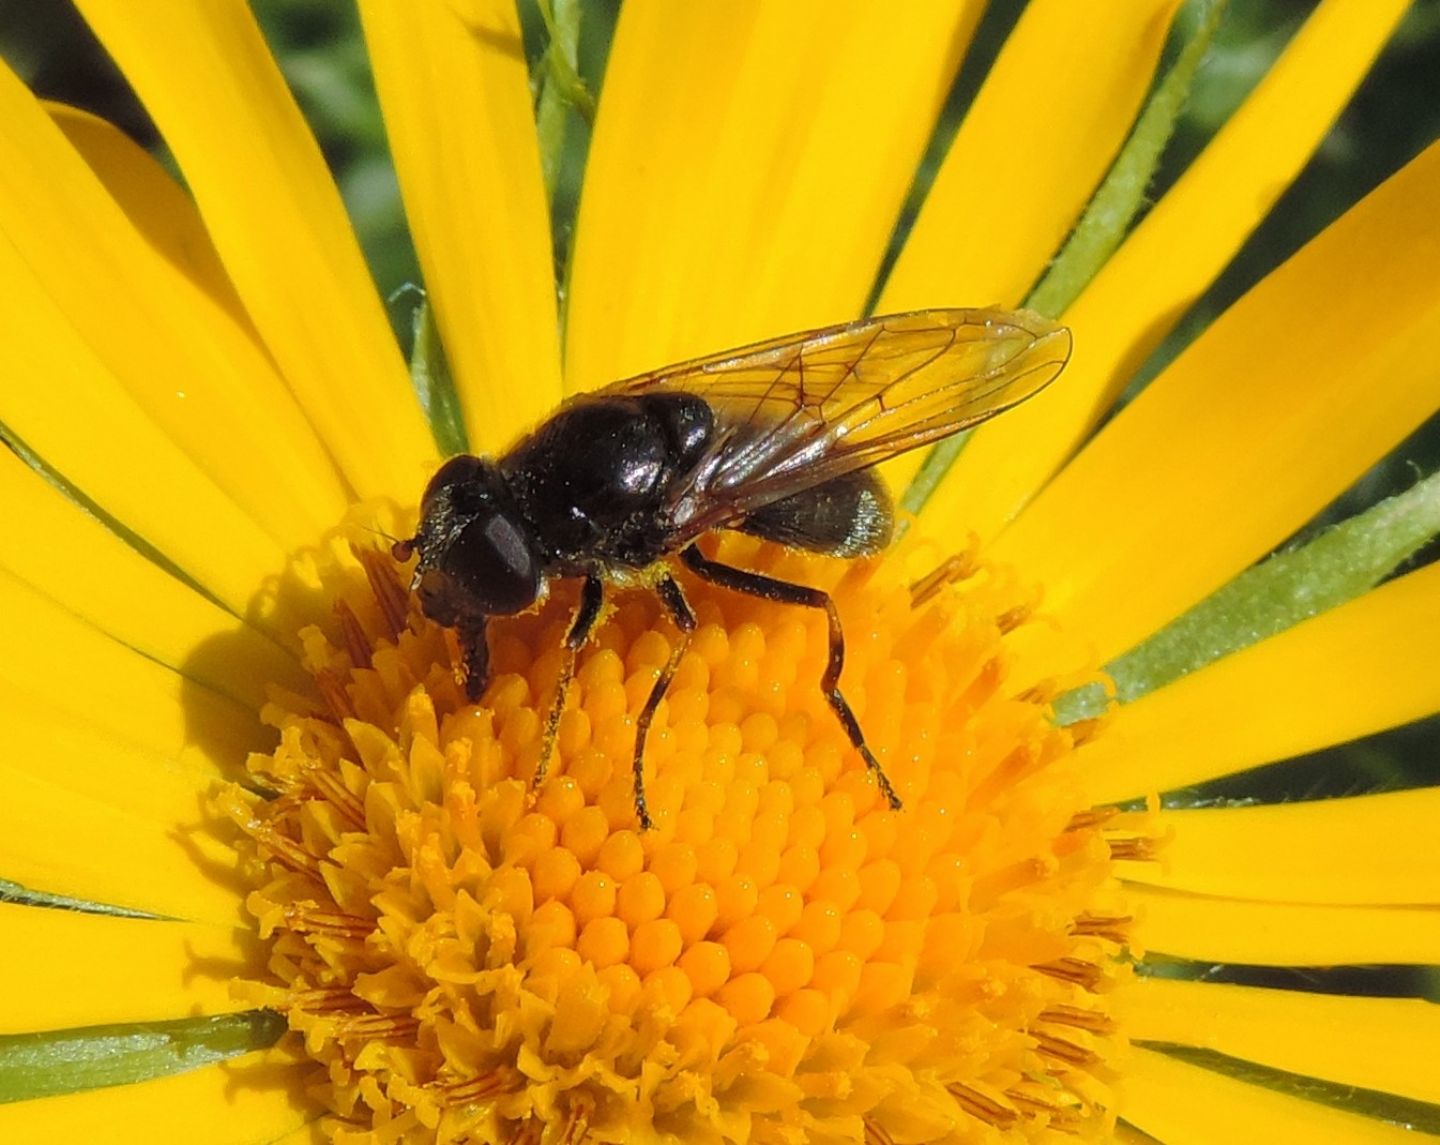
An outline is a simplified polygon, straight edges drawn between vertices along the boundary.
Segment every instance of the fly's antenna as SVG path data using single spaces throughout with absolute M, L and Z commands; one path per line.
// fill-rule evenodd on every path
M 414 551 L 416 538 L 399 538 L 377 527 L 366 525 L 362 525 L 358 527 L 374 534 L 389 543 L 391 555 L 398 561 L 403 562 L 408 560 Z

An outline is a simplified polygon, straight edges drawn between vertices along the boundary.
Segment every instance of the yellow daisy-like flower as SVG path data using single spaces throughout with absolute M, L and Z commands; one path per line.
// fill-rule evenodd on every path
M 494 625 L 492 679 L 479 705 L 465 698 L 455 635 L 425 618 L 383 536 L 408 536 L 437 452 L 325 166 L 244 4 L 78 2 L 162 129 L 188 190 L 103 122 L 41 102 L 0 69 L 0 463 L 4 799 L 0 799 L 0 1138 L 6 1141 L 533 1142 L 1391 1141 L 1440 1128 L 1439 1020 L 1424 1000 L 1285 988 L 1281 969 L 1440 962 L 1440 860 L 1425 828 L 1440 806 L 1435 788 L 1323 801 L 1172 809 L 1149 797 L 1390 728 L 1440 710 L 1440 565 L 1312 601 L 1260 599 L 1333 551 L 1358 568 L 1405 531 L 1436 532 L 1430 483 L 1303 550 L 1247 572 L 1440 406 L 1440 146 L 1425 151 L 1253 290 L 1098 432 L 1136 367 L 1226 263 L 1313 150 L 1404 10 L 1396 0 L 1324 0 L 1247 101 L 1064 312 L 1076 349 L 1062 382 L 975 434 L 892 552 L 856 563 L 807 557 L 732 535 L 705 541 L 713 556 L 831 592 L 846 626 L 845 690 L 905 807 L 891 811 L 816 687 L 829 650 L 824 617 L 684 580 L 699 623 L 650 733 L 646 761 L 653 829 L 637 827 L 630 762 L 637 715 L 679 636 L 647 593 L 620 594 L 579 660 L 548 780 L 533 785 L 575 595 L 562 584 L 536 613 Z M 615 33 L 584 178 L 561 340 L 539 148 L 518 19 L 507 0 L 360 4 L 404 199 L 473 449 L 494 454 L 570 394 L 674 360 L 860 315 L 981 6 L 971 0 L 914 4 L 689 4 L 628 0 Z M 1032 0 L 988 74 L 878 295 L 877 312 L 1024 301 L 1103 179 L 1148 93 L 1177 0 L 1092 6 Z M 1135 669 L 1163 646 L 1174 670 Z M 1123 702 L 1085 708 L 1098 684 Z

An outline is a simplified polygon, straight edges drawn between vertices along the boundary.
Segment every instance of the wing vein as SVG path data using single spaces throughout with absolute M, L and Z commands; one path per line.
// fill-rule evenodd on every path
M 756 509 L 976 425 L 1035 394 L 1057 376 L 1070 355 L 1070 331 L 1038 315 L 1022 311 L 955 309 L 889 315 L 778 338 L 638 376 L 606 388 L 604 394 L 682 391 L 704 397 L 716 421 L 705 459 L 673 491 L 670 523 L 678 539 L 735 523 Z

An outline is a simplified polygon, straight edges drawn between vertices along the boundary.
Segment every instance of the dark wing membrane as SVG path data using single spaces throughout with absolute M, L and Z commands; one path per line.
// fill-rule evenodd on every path
M 1032 312 L 953 308 L 883 316 L 771 340 L 619 382 L 603 391 L 611 394 L 683 391 L 703 397 L 715 412 L 716 432 L 707 460 L 677 489 L 671 516 L 677 534 L 692 535 L 736 521 L 756 508 L 950 435 L 985 420 L 1033 395 L 1056 377 L 1070 356 L 1070 331 Z

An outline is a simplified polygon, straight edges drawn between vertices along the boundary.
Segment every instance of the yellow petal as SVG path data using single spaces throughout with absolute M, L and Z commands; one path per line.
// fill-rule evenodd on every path
M 1434 1103 L 1440 1102 L 1440 1073 L 1434 1069 L 1434 1050 L 1440 1043 L 1440 1006 L 1422 999 L 1341 996 L 1203 982 L 1140 977 L 1114 995 L 1115 1011 L 1129 1039 L 1171 1042 L 1201 1047 L 1289 1072 Z
M 952 520 L 986 538 L 998 532 L 1074 451 L 1119 394 L 1135 370 L 1223 268 L 1314 152 L 1408 5 L 1408 0 L 1325 0 L 1299 31 L 1270 71 L 1193 164 L 1144 219 L 1064 317 L 1075 331 L 1075 351 L 1060 384 L 976 434 L 927 508 L 926 519 L 942 536 Z
M 1376 963 L 1430 964 L 1440 959 L 1440 909 L 1427 907 L 1343 906 L 1264 902 L 1193 895 L 1128 883 L 1125 896 L 1139 919 L 1134 935 L 1145 950 L 1198 961 L 1287 966 L 1323 966 Z M 1136 864 L 1126 864 L 1123 875 L 1133 874 Z
M 271 1142 L 266 1142 L 265 1145 L 323 1145 L 330 1140 L 329 1135 L 322 1130 L 318 1119 L 304 1125 L 285 1135 Z
M 1125 1059 L 1120 1116 L 1168 1145 L 1211 1145 L 1223 1141 L 1252 1142 L 1303 1142 L 1307 1145 L 1414 1145 L 1415 1135 L 1399 1127 L 1247 1083 L 1155 1052 L 1137 1048 Z
M 1208 808 L 1158 813 L 1155 827 L 1168 838 L 1158 864 L 1137 864 L 1126 876 L 1166 887 L 1203 894 L 1314 903 L 1383 905 L 1440 905 L 1440 853 L 1434 845 L 1433 826 L 1440 818 L 1440 786 L 1359 797 L 1240 807 Z
M 492 453 L 548 412 L 560 399 L 560 365 L 552 248 L 526 62 L 514 0 L 474 0 L 470 3 L 400 5 L 387 0 L 365 0 L 359 6 L 407 215 L 447 354 L 464 407 L 471 446 Z
M 231 999 L 230 979 L 258 974 L 263 960 L 255 959 L 253 940 L 247 931 L 191 923 L 136 919 L 0 903 L 0 981 L 25 987 L 7 990 L 5 1006 L 0 1011 L 0 1035 L 225 1013 L 245 1009 L 247 1004 Z
M 6 797 L 0 801 L 0 877 L 33 890 L 167 916 L 232 926 L 240 924 L 243 888 L 234 852 L 215 837 L 199 791 L 194 794 L 191 807 L 169 821 L 158 820 L 70 788 L 62 775 L 47 775 L 42 758 L 32 772 L 13 756 L 0 757 L 0 778 Z M 118 751 L 110 785 L 121 789 L 137 777 L 123 770 L 129 759 Z
M 167 757 L 120 738 L 95 725 L 63 718 L 64 713 L 22 694 L 8 691 L 0 697 L 0 720 L 4 720 L 9 761 L 2 766 L 15 773 L 28 774 L 111 807 L 153 821 L 163 830 L 176 824 L 197 822 L 197 809 L 206 793 L 218 783 L 221 770 L 206 756 L 198 754 L 183 758 Z M 64 814 L 62 803 L 52 809 L 52 820 Z M 232 767 L 243 761 L 237 758 L 231 760 Z
M 256 712 L 172 672 L 92 631 L 90 640 L 71 618 L 61 616 L 43 636 L 43 654 L 37 644 L 25 645 L 8 631 L 0 636 L 0 682 L 5 689 L 0 708 L 47 712 L 46 718 L 77 723 L 153 756 L 173 760 L 187 769 L 234 768 L 250 750 L 273 748 L 274 734 L 261 726 Z M 0 599 L 6 608 L 16 597 L 0 582 Z
M 863 306 L 901 206 L 980 9 L 973 0 L 927 0 L 906 5 L 903 20 L 888 6 L 860 0 L 714 5 L 641 0 L 622 7 L 588 160 L 572 273 L 566 342 L 568 387 L 585 388 L 697 354 L 856 316 Z
M 273 1048 L 153 1081 L 0 1105 L 0 1138 L 12 1145 L 56 1145 L 60 1142 L 84 1142 L 88 1145 L 133 1145 L 137 1142 L 201 1142 L 205 1145 L 268 1145 L 316 1117 L 303 1092 L 304 1074 L 287 1051 Z
M 298 688 L 306 680 L 294 657 L 266 636 L 208 600 L 138 552 L 58 492 L 8 450 L 0 449 L 0 502 L 5 505 L 6 527 L 0 530 L 0 566 L 14 575 L 0 580 L 0 607 L 7 618 L 6 646 L 17 650 L 9 666 L 23 669 L 25 655 L 46 656 L 67 687 L 83 677 L 84 666 L 94 663 L 105 632 L 125 647 L 257 710 L 264 701 L 267 681 Z M 73 624 L 61 635 L 56 611 L 72 613 L 99 632 L 86 632 Z M 33 601 L 14 581 L 28 584 L 30 593 L 53 601 L 51 609 Z M 183 519 L 176 528 L 193 527 Z M 251 584 L 246 599 L 259 587 Z
M 18 343 L 8 353 L 30 360 L 14 377 L 35 377 L 42 351 L 29 349 L 48 324 L 31 318 L 38 311 L 62 328 L 47 335 L 73 342 L 103 365 L 106 377 L 90 382 L 111 392 L 96 399 L 133 407 L 169 437 L 177 450 L 283 547 L 299 545 L 336 520 L 346 504 L 342 485 L 324 451 L 252 335 L 133 226 L 107 190 L 13 73 L 0 68 L 0 165 L 9 173 L 0 194 L 0 232 L 4 237 L 6 339 Z M 79 435 L 63 424 L 84 411 L 94 421 L 104 410 L 83 407 L 86 396 L 54 381 L 22 396 L 7 391 L 1 418 L 51 465 L 79 483 L 78 467 L 86 467 L 87 492 L 103 502 L 107 470 L 146 462 L 144 427 L 133 437 L 124 420 L 102 425 L 109 447 L 77 455 Z
M 1349 740 L 1417 719 L 1440 709 L 1440 647 L 1433 635 L 1440 627 L 1440 565 L 1430 565 L 1391 582 L 1359 598 L 1214 663 L 1118 709 L 1100 735 L 1080 749 L 1088 795 L 1093 802 L 1109 802 L 1188 785 Z
M 6 837 L 0 844 L 0 877 L 35 890 L 171 916 L 234 923 L 241 889 L 231 873 L 236 861 L 228 849 L 212 836 L 213 818 L 207 811 L 208 794 L 217 787 L 220 771 L 204 753 L 173 758 L 153 753 L 15 691 L 0 696 L 0 716 L 7 733 L 7 749 L 0 766 L 7 798 L 0 813 Z M 236 745 L 232 768 L 242 762 Z
M 0 373 L 9 378 L 46 378 L 47 385 L 9 385 L 0 390 L 0 421 L 111 517 L 169 559 L 192 580 L 237 616 L 242 615 L 260 580 L 283 566 L 284 550 L 151 420 L 130 397 L 14 257 L 13 247 L 0 242 L 0 313 L 22 317 L 0 339 Z
M 115 126 L 79 108 L 46 101 L 44 108 L 139 233 L 163 256 L 213 299 L 237 322 L 248 326 L 248 318 L 190 196 L 153 157 Z
M 961 305 L 1018 305 L 1063 242 L 1127 135 L 1151 82 L 1177 4 L 1175 0 L 1147 0 L 1117 5 L 1100 21 L 1086 7 L 1061 0 L 1036 0 L 1027 6 L 982 86 L 943 163 L 876 307 L 881 312 Z
M 260 725 L 256 705 L 248 706 L 124 645 L 57 607 L 53 602 L 0 570 L 0 612 L 7 620 L 0 628 L 0 705 L 55 714 L 55 718 L 84 724 L 142 750 L 218 775 L 217 767 L 233 768 L 247 752 L 273 745 L 273 734 Z M 262 690 L 264 678 L 244 682 L 245 694 Z M 212 666 L 197 656 L 197 671 Z
M 1091 639 L 1102 662 L 1128 648 L 1226 581 L 1314 515 L 1440 404 L 1440 384 L 1431 362 L 1440 333 L 1440 214 L 1432 209 L 1440 186 L 1440 144 L 1428 149 L 1236 304 L 1058 475 L 991 549 L 996 558 L 1012 562 L 1046 587 L 1045 610 Z M 1386 288 L 1374 289 L 1376 268 L 1383 268 Z
M 383 310 L 321 154 L 264 43 L 247 6 L 235 4 L 136 5 L 119 0 L 82 0 L 78 7 L 140 95 L 176 157 L 227 270 L 276 363 L 352 487 L 362 496 L 406 494 L 423 483 L 435 453 Z

